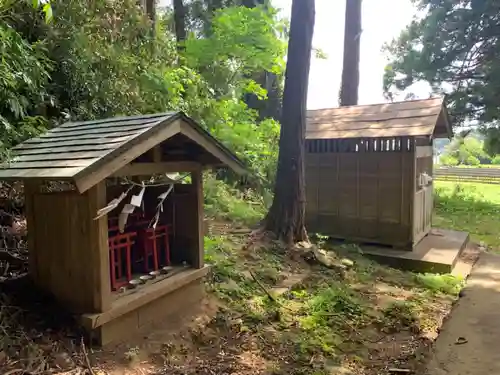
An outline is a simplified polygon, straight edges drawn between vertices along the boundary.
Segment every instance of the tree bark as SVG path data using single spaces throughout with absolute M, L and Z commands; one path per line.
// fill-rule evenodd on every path
M 173 0 L 174 12 L 174 17 L 175 31 L 177 43 L 177 48 L 180 53 L 184 50 L 184 42 L 186 39 L 186 27 L 185 23 L 186 13 L 184 5 L 183 0 Z
M 143 8 L 146 15 L 150 20 L 152 24 L 151 34 L 154 38 L 155 34 L 156 28 L 156 0 L 140 0 L 139 2 Z
M 358 99 L 359 75 L 360 53 L 361 22 L 362 0 L 346 0 L 345 24 L 344 41 L 344 49 L 343 64 L 342 79 L 340 95 L 340 106 L 358 105 Z
M 288 56 L 285 77 L 285 85 L 283 99 L 283 108 L 280 134 L 278 166 L 273 202 L 265 221 L 265 228 L 273 233 L 280 239 L 289 244 L 294 242 L 308 239 L 305 227 L 305 195 L 304 172 L 304 145 L 308 84 L 315 17 L 315 0 L 293 0 L 288 49 Z

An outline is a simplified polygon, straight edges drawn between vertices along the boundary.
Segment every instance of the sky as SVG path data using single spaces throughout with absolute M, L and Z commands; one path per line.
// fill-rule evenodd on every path
M 410 0 L 363 0 L 360 70 L 359 104 L 369 104 L 385 102 L 382 88 L 384 68 L 387 62 L 387 58 L 381 50 L 384 43 L 389 42 L 399 34 L 411 20 L 416 11 Z M 318 59 L 312 57 L 309 81 L 308 100 L 308 109 L 337 107 L 342 69 L 343 39 L 344 32 L 345 0 L 316 0 L 316 16 L 313 46 L 322 50 L 327 55 L 327 59 Z M 272 4 L 277 8 L 281 9 L 282 16 L 290 18 L 292 0 L 272 0 Z M 417 97 L 426 97 L 428 93 L 426 89 L 411 88 Z M 170 4 L 171 0 L 159 0 L 160 5 Z
M 416 11 L 410 0 L 363 0 L 360 69 L 359 104 L 369 104 L 385 102 L 382 88 L 384 68 L 388 60 L 381 51 L 384 42 L 389 42 L 399 34 L 411 20 Z M 313 46 L 325 52 L 328 58 L 324 60 L 313 58 L 311 62 L 308 97 L 308 109 L 336 107 L 338 103 L 338 95 L 340 86 L 342 67 L 345 7 L 346 0 L 316 0 L 316 16 Z M 291 10 L 291 0 L 273 0 L 273 6 L 282 9 L 282 14 L 290 18 Z

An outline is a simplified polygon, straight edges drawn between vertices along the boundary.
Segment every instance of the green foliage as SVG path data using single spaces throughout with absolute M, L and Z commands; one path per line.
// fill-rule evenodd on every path
M 448 154 L 442 154 L 439 159 L 440 164 L 446 166 L 457 166 L 459 163 L 458 159 Z
M 259 121 L 257 112 L 249 109 L 242 99 L 244 93 L 250 93 L 261 99 L 266 97 L 266 90 L 250 78 L 260 71 L 270 71 L 280 76 L 283 72 L 285 48 L 278 36 L 282 25 L 272 8 L 249 8 L 234 6 L 218 10 L 210 20 L 212 33 L 204 38 L 196 37 L 193 32 L 186 43 L 183 55 L 179 56 L 168 13 L 157 20 L 155 37 L 150 31 L 151 23 L 135 0 L 96 1 L 91 4 L 75 0 L 51 0 L 50 6 L 53 16 L 49 24 L 40 8 L 50 3 L 39 1 L 32 3 L 10 2 L 0 8 L 0 47 L 4 61 L 0 69 L 0 118 L 4 127 L 12 125 L 15 131 L 3 133 L 14 140 L 3 142 L 6 147 L 34 133 L 23 130 L 23 118 L 29 115 L 43 115 L 49 127 L 68 119 L 91 119 L 122 115 L 180 110 L 197 120 L 245 161 L 253 175 L 253 184 L 267 190 L 273 183 L 278 150 L 279 124 L 272 120 Z
M 320 325 L 326 325 L 333 320 L 337 322 L 344 319 L 354 320 L 364 316 L 365 310 L 359 300 L 342 285 L 334 285 L 318 291 L 307 303 L 307 311 L 308 315 L 301 319 L 301 323 L 304 328 L 314 328 Z
M 484 149 L 489 155 L 494 156 L 500 153 L 500 128 L 499 123 L 495 121 L 495 122 L 487 124 L 487 126 L 481 126 L 480 129 L 481 133 L 483 134 L 485 139 L 484 144 Z
M 496 251 L 500 248 L 500 241 L 498 235 L 498 227 L 499 225 L 498 214 L 500 207 L 500 189 L 499 185 L 470 183 L 457 183 L 438 181 L 436 184 L 436 209 L 432 224 L 438 227 L 447 228 L 469 232 L 472 240 L 477 242 L 483 241 L 490 246 Z
M 442 293 L 452 295 L 457 295 L 463 286 L 464 281 L 462 277 L 460 277 L 450 274 L 439 275 L 435 274 L 427 274 L 418 274 L 415 276 L 418 284 L 431 291 L 435 293 Z
M 476 157 L 473 155 L 468 155 L 465 159 L 463 163 L 463 164 L 467 165 L 476 166 L 480 164 L 480 160 Z
M 492 160 L 491 163 L 495 165 L 500 165 L 500 155 L 496 155 Z
M 238 96 L 249 91 L 263 97 L 267 94 L 264 89 L 244 78 L 257 71 L 267 71 L 277 74 L 283 73 L 285 48 L 284 43 L 276 37 L 282 25 L 274 21 L 276 17 L 274 11 L 261 8 L 249 8 L 237 6 L 218 10 L 212 21 L 212 31 L 209 37 L 200 39 L 192 35 L 185 43 L 186 50 L 184 54 L 189 66 L 201 72 L 203 76 L 219 96 L 226 94 L 229 87 Z
M 440 163 L 447 166 L 466 165 L 476 166 L 483 163 L 490 163 L 491 159 L 484 149 L 484 143 L 476 138 L 468 137 L 464 139 L 458 137 L 445 147 L 445 151 L 440 158 Z
M 231 187 L 227 184 L 217 179 L 211 174 L 206 173 L 204 180 L 205 208 L 207 215 L 221 219 L 231 220 L 231 221 L 242 224 L 253 225 L 263 218 L 266 210 L 266 205 L 261 196 L 250 189 L 244 192 Z
M 47 99 L 47 94 L 44 88 L 48 81 L 49 77 L 50 63 L 45 55 L 41 43 L 30 44 L 17 32 L 8 25 L 0 21 L 0 54 L 2 57 L 2 64 L 0 64 L 0 123 L 4 131 L 10 131 L 12 121 L 19 120 L 28 115 L 28 112 L 42 102 Z
M 47 23 L 51 21 L 53 17 L 53 13 L 52 8 L 50 1 L 50 0 L 43 1 L 37 0 L 32 0 L 32 4 L 35 9 L 41 7 L 45 16 L 45 20 Z
M 497 58 L 497 53 L 500 46 L 497 36 L 497 28 L 500 21 L 500 3 L 493 1 L 466 0 L 462 1 L 448 0 L 414 0 L 423 15 L 416 19 L 391 43 L 385 48 L 391 57 L 391 62 L 386 69 L 384 81 L 384 89 L 389 96 L 395 92 L 410 88 L 413 83 L 424 81 L 430 84 L 434 92 L 447 91 L 452 115 L 456 121 L 460 122 L 468 118 L 488 122 L 499 118 L 500 106 L 498 99 L 500 92 L 500 63 Z

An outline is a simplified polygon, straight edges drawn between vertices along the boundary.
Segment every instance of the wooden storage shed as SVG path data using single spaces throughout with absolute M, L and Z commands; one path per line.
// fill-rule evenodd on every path
M 208 167 L 227 166 L 239 173 L 244 173 L 243 164 L 226 148 L 192 120 L 181 113 L 165 113 L 150 115 L 125 117 L 83 122 L 69 122 L 14 148 L 14 158 L 0 170 L 0 179 L 24 180 L 28 232 L 29 272 L 36 285 L 52 294 L 65 306 L 80 317 L 82 323 L 97 343 L 104 344 L 123 339 L 129 334 L 158 320 L 171 320 L 187 313 L 188 309 L 201 301 L 203 290 L 202 278 L 207 274 L 204 257 L 202 169 Z M 185 179 L 175 179 L 170 172 L 181 172 Z
M 430 99 L 371 105 L 363 105 L 328 109 L 312 110 L 307 112 L 305 173 L 307 206 L 306 211 L 307 226 L 310 231 L 344 239 L 388 245 L 399 248 L 412 249 L 430 231 L 433 205 L 433 139 L 453 136 L 443 98 Z

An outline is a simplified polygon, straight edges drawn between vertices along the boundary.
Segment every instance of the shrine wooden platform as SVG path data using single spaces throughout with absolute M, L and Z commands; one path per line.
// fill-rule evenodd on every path
M 199 270 L 190 268 L 183 270 L 174 276 L 152 281 L 138 289 L 132 290 L 125 295 L 115 294 L 114 299 L 109 309 L 101 313 L 85 314 L 81 315 L 81 323 L 86 330 L 93 333 L 92 338 L 102 345 L 119 342 L 126 339 L 140 330 L 160 320 L 166 321 L 171 320 L 176 321 L 179 314 L 189 314 L 190 306 L 200 301 L 203 296 L 204 290 L 203 278 L 209 272 L 209 267 L 205 266 Z
M 415 247 L 413 251 L 403 250 L 399 250 L 377 246 L 361 246 L 363 254 L 379 262 L 396 268 L 418 272 L 443 273 L 451 273 L 462 251 L 466 248 L 469 241 L 469 234 L 465 232 L 445 229 L 432 229 Z

